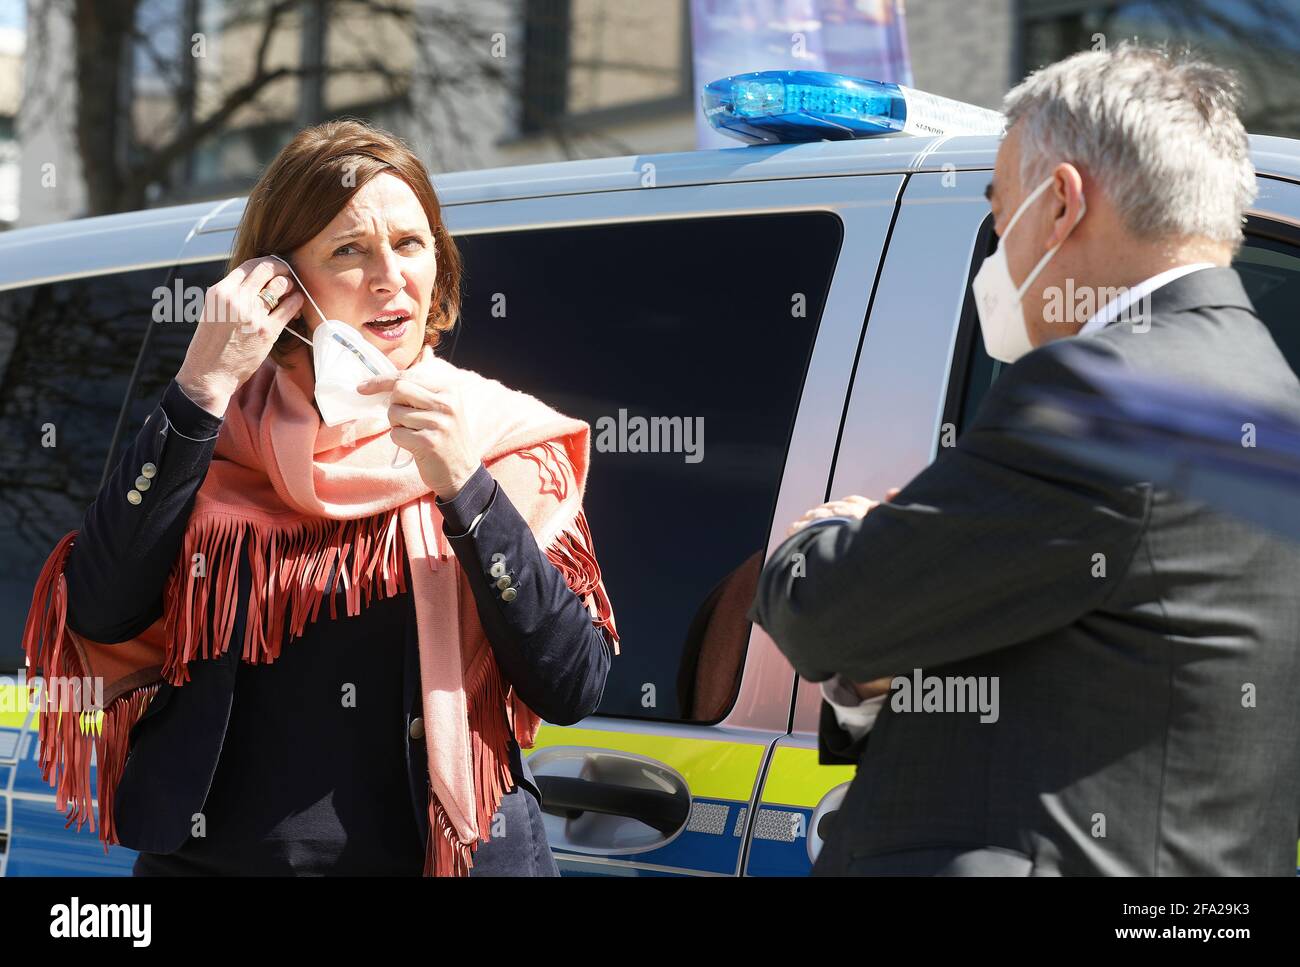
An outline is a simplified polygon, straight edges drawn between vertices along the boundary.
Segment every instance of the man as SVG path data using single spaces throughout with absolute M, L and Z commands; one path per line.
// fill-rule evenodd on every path
M 1000 242 L 975 279 L 976 305 L 989 354 L 1010 362 L 960 440 L 886 503 L 850 496 L 806 513 L 765 566 L 750 617 L 768 631 L 804 678 L 823 683 L 822 761 L 857 761 L 859 770 L 833 823 L 813 874 L 1295 874 L 1300 795 L 1300 549 L 1145 481 L 1115 481 L 1068 462 L 1016 429 L 1020 394 L 1039 385 L 1090 391 L 1080 373 L 1094 360 L 1248 395 L 1300 418 L 1300 384 L 1256 314 L 1230 263 L 1255 186 L 1231 76 L 1208 65 L 1176 61 L 1161 52 L 1125 47 L 1076 55 L 1029 76 L 1004 101 L 1008 125 L 988 192 Z M 1098 295 L 1087 313 L 1061 311 L 1062 293 Z

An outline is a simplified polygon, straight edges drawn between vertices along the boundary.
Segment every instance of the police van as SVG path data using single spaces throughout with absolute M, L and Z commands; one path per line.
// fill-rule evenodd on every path
M 588 160 L 452 174 L 434 180 L 466 266 L 463 319 L 443 345 L 448 359 L 538 397 L 593 426 L 592 465 L 585 504 L 623 641 L 598 713 L 571 727 L 544 725 L 529 760 L 544 795 L 550 844 L 566 875 L 806 875 L 855 768 L 817 762 L 818 686 L 800 679 L 769 638 L 745 619 L 761 564 L 804 510 L 845 493 L 878 496 L 913 477 L 970 418 L 1000 369 L 982 350 L 969 282 L 997 241 L 985 195 L 1000 137 L 909 125 L 895 103 L 857 126 L 756 111 L 735 126 L 754 144 L 719 150 Z M 36 576 L 50 549 L 79 519 L 181 363 L 197 316 L 158 311 L 163 302 L 189 304 L 223 276 L 244 198 L 91 218 L 0 234 L 0 479 L 9 480 L 0 511 L 4 557 L 0 676 L 22 680 L 21 632 Z M 11 684 L 0 691 L 0 875 L 126 875 L 135 854 L 69 828 L 36 767 L 36 721 Z M 1235 264 L 1255 305 L 1294 369 L 1300 364 L 1300 141 L 1252 137 L 1260 190 Z M 638 446 L 634 422 L 697 429 Z M 58 427 L 58 446 L 41 448 L 42 426 Z

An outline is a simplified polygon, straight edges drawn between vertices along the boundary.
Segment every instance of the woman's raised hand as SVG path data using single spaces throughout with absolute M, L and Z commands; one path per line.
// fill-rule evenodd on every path
M 358 384 L 357 389 L 362 395 L 392 391 L 388 415 L 392 428 L 389 434 L 396 445 L 411 452 L 424 481 L 437 496 L 445 501 L 454 498 L 477 470 L 482 457 L 472 440 L 464 402 L 455 379 L 454 367 L 434 356 L 428 366 L 408 369 L 397 374 L 372 377 Z
M 189 398 L 214 415 L 222 416 L 235 392 L 261 365 L 284 328 L 300 312 L 304 299 L 284 263 L 270 256 L 245 261 L 206 291 L 203 314 L 176 378 L 179 385 Z M 273 311 L 259 295 L 263 289 L 280 300 Z

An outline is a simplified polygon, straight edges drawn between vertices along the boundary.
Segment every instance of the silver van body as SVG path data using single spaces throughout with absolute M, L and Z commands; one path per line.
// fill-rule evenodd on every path
M 719 226 L 760 226 L 767 245 L 735 265 L 725 231 L 704 255 L 717 262 L 716 288 L 742 293 L 782 266 L 804 231 L 819 237 L 826 278 L 813 299 L 818 317 L 791 315 L 791 324 L 816 326 L 793 379 L 797 392 L 766 517 L 753 525 L 766 534 L 765 554 L 780 544 L 787 523 L 833 495 L 877 495 L 908 480 L 935 457 L 945 425 L 957 424 L 979 398 L 979 344 L 969 303 L 969 279 L 992 244 L 985 193 L 999 139 L 888 137 L 567 162 L 443 175 L 435 179 L 446 222 L 466 252 L 470 283 L 494 276 L 492 252 L 527 252 L 528 239 L 598 239 L 604 248 L 660 222 L 669 241 Z M 641 695 L 572 727 L 545 726 L 530 759 L 536 775 L 586 779 L 595 791 L 586 809 L 560 808 L 546 816 L 553 849 L 564 872 L 612 875 L 785 875 L 806 873 L 819 846 L 818 825 L 839 803 L 853 768 L 817 764 L 817 687 L 801 681 L 762 630 L 749 628 L 727 696 L 703 720 L 647 702 L 681 663 L 664 660 L 665 675 L 633 684 Z M 0 234 L 0 324 L 5 297 L 105 277 L 158 278 L 145 300 L 161 298 L 157 290 L 221 277 L 245 203 L 242 198 L 91 218 Z M 64 829 L 50 789 L 35 774 L 34 716 L 0 712 L 0 874 L 128 874 L 133 853 L 116 847 L 107 859 L 93 834 Z M 1254 136 L 1251 143 L 1261 189 L 1247 227 L 1268 257 L 1246 256 L 1282 286 L 1300 286 L 1300 141 Z M 629 786 L 666 793 L 672 824 L 603 808 L 599 788 Z M 693 501 L 689 470 L 647 470 L 678 489 L 707 530 L 713 513 L 704 495 Z M 712 318 L 734 344 L 773 337 L 742 319 Z M 132 390 L 126 386 L 106 459 L 123 433 L 134 434 Z M 636 315 L 637 286 L 626 283 L 604 326 Z M 693 689 L 715 688 L 710 638 L 706 635 Z M 622 642 L 626 655 L 654 655 L 661 638 L 643 632 Z M 574 264 L 550 272 L 556 286 L 582 288 L 585 266 Z M 624 569 L 622 584 L 668 585 L 658 575 Z M 618 539 L 593 515 L 596 543 L 602 550 Z M 497 329 L 491 345 L 505 359 L 515 336 Z M 151 355 L 147 337 L 128 378 L 135 382 Z M 8 611 L 22 604 L 21 580 L 4 599 Z M 740 445 L 720 457 L 747 467 Z M 596 454 L 590 487 L 601 488 L 601 463 Z M 611 573 L 610 590 L 617 615 L 621 586 Z M 17 640 L 0 641 L 12 667 Z M 636 401 L 607 399 L 603 413 Z M 702 272 L 693 291 L 704 292 L 712 275 Z M 692 226 L 684 236 L 670 234 L 678 223 Z M 662 635 L 675 643 L 685 628 Z

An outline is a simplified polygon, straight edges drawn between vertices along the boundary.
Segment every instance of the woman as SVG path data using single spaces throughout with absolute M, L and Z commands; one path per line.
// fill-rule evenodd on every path
M 64 689 L 46 688 L 40 730 L 42 769 L 77 822 L 95 824 L 89 785 L 89 748 L 97 755 L 101 840 L 139 849 L 135 874 L 294 874 L 559 875 L 545 841 L 537 790 L 519 750 L 532 744 L 540 719 L 569 724 L 595 711 L 618 639 L 581 505 L 589 451 L 589 428 L 528 396 L 438 359 L 432 350 L 458 318 L 460 261 L 426 171 L 400 140 L 362 123 L 346 120 L 303 130 L 282 150 L 251 193 L 226 277 L 208 290 L 204 312 L 178 374 L 84 517 L 83 526 L 59 541 L 38 582 L 23 641 L 33 675 L 102 678 L 103 695 L 77 706 Z M 318 404 L 327 385 L 358 379 L 315 333 L 328 318 L 345 324 L 378 375 L 358 385 L 353 418 L 326 426 Z

